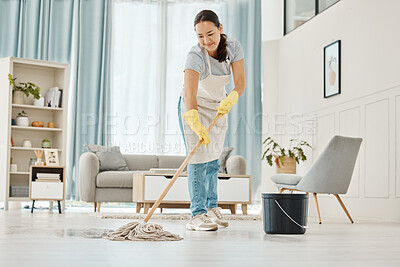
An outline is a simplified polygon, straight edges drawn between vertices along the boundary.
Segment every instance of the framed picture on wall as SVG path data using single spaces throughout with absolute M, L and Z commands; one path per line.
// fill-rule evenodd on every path
M 341 61 L 340 52 L 341 46 L 341 42 L 342 41 L 338 40 L 324 47 L 324 98 L 325 98 L 342 93 L 341 92 L 340 86 L 341 82 L 341 67 L 340 69 Z
M 45 149 L 45 158 L 46 166 L 59 166 L 58 150 L 56 149 Z

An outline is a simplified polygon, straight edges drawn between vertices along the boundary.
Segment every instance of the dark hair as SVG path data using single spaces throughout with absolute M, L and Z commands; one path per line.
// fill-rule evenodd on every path
M 201 10 L 196 16 L 194 20 L 194 26 L 199 23 L 205 21 L 209 21 L 214 23 L 217 28 L 219 28 L 220 24 L 219 19 L 216 13 L 210 10 Z M 225 61 L 227 58 L 227 37 L 225 34 L 221 34 L 221 38 L 217 49 L 217 59 L 220 63 L 221 62 Z

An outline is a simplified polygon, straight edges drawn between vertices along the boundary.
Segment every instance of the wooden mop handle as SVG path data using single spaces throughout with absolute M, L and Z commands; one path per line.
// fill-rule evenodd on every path
M 194 154 L 196 150 L 201 146 L 202 140 L 199 140 L 195 147 L 194 147 L 190 153 L 183 162 L 169 183 L 150 210 L 144 220 L 145 223 L 147 223 L 164 198 L 176 180 L 182 172 L 187 165 L 189 161 Z M 223 115 L 219 113 L 217 115 L 211 123 L 207 130 L 209 132 Z

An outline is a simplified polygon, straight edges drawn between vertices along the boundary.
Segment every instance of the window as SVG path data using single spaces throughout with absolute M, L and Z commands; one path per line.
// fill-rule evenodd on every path
M 340 0 L 318 0 L 318 13 L 319 13 L 323 11 L 334 4 Z
M 290 32 L 298 27 L 303 24 L 310 19 L 334 4 L 340 0 L 284 0 L 284 35 Z
M 111 92 L 111 124 L 112 144 L 120 146 L 122 153 L 143 154 L 168 154 L 185 155 L 185 148 L 179 126 L 177 112 L 177 104 L 183 87 L 185 57 L 193 45 L 197 45 L 197 39 L 194 31 L 193 22 L 195 15 L 203 9 L 212 9 L 218 14 L 221 22 L 226 21 L 226 13 L 227 4 L 223 1 L 168 1 L 164 0 L 156 1 L 130 0 L 122 1 L 113 1 L 113 18 Z

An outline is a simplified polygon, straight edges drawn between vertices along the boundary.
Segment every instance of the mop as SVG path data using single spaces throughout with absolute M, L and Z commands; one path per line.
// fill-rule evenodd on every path
M 107 234 L 106 238 L 113 241 L 121 241 L 125 240 L 138 241 L 178 241 L 184 239 L 178 235 L 173 234 L 167 231 L 163 230 L 162 226 L 155 224 L 147 223 L 164 198 L 176 180 L 187 165 L 189 161 L 196 151 L 200 146 L 202 144 L 202 140 L 199 140 L 197 144 L 183 162 L 167 186 L 158 199 L 152 207 L 145 218 L 141 223 L 136 222 L 132 222 L 127 224 L 108 234 Z M 218 113 L 212 122 L 207 130 L 209 132 L 216 123 L 223 115 Z

